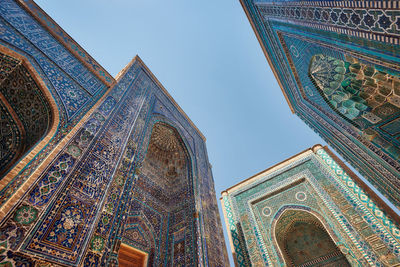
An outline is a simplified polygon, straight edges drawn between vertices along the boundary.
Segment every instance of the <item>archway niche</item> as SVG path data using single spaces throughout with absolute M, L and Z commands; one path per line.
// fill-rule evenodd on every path
M 176 129 L 163 122 L 156 122 L 153 127 L 147 151 L 139 172 L 133 191 L 133 199 L 128 222 L 141 224 L 145 222 L 154 237 L 156 246 L 152 252 L 149 251 L 149 266 L 166 263 L 170 266 L 193 266 L 197 264 L 194 262 L 196 251 L 195 241 L 196 242 L 194 222 L 195 218 L 195 206 L 191 162 L 189 153 L 180 135 Z M 134 247 L 146 249 L 141 243 L 148 238 L 145 233 L 136 239 L 126 232 L 124 236 Z M 152 253 L 160 253 L 157 256 Z
M 146 156 L 141 169 L 141 173 L 159 188 L 164 190 L 152 192 L 152 195 L 164 203 L 167 208 L 171 211 L 176 209 L 182 201 L 182 197 L 186 195 L 189 188 L 189 156 L 185 146 L 178 132 L 172 127 L 164 123 L 159 122 L 154 125 L 149 144 Z
M 313 215 L 305 211 L 295 210 L 286 210 L 281 216 L 277 222 L 275 228 L 275 234 L 278 245 L 287 266 L 350 266 L 345 256 L 333 241 L 327 231 L 318 219 Z
M 7 49 L 0 47 L 0 149 L 0 181 L 16 162 L 17 162 L 30 150 L 42 140 L 48 133 L 52 126 L 54 118 L 53 110 L 44 88 L 35 79 L 35 74 L 31 72 L 29 64 L 15 53 L 9 53 Z

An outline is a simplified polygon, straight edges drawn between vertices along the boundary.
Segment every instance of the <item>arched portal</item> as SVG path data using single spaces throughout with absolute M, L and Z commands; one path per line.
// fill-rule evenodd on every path
M 24 60 L 6 52 L 9 50 L 1 49 L 0 52 L 0 180 L 5 174 L 5 173 L 33 147 L 40 142 L 49 131 L 52 126 L 54 118 L 55 117 L 49 100 L 41 85 L 35 79 Z
M 275 228 L 276 241 L 287 265 L 290 266 L 350 266 L 346 258 L 335 244 L 326 230 L 319 220 L 309 212 L 298 210 L 286 210 L 281 216 L 277 222 Z
M 163 191 L 153 192 L 154 195 L 161 193 L 159 196 L 168 208 L 173 209 L 177 204 L 181 203 L 182 196 L 186 195 L 189 185 L 189 156 L 178 132 L 170 126 L 164 123 L 159 122 L 154 125 L 145 159 L 142 166 L 142 173 Z
M 146 155 L 141 165 L 136 184 L 133 190 L 133 198 L 129 218 L 147 218 L 152 230 L 155 241 L 155 255 L 149 254 L 149 265 L 188 266 L 195 266 L 196 242 L 194 223 L 195 219 L 195 205 L 193 185 L 191 159 L 188 151 L 178 131 L 173 127 L 163 122 L 156 122 L 153 127 Z M 124 237 L 137 247 L 141 247 L 138 240 L 132 240 L 125 231 Z

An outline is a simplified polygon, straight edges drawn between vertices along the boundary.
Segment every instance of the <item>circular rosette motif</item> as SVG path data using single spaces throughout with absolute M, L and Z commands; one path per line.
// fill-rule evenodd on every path
M 295 196 L 298 201 L 305 201 L 307 198 L 306 193 L 301 191 L 299 192 L 297 192 Z
M 23 225 L 28 225 L 35 221 L 37 218 L 38 214 L 38 210 L 30 206 L 24 205 L 17 209 L 14 216 L 14 221 Z
M 82 153 L 82 151 L 78 146 L 74 145 L 70 145 L 67 149 L 68 153 L 75 158 L 78 158 Z
M 92 250 L 96 252 L 101 252 L 103 250 L 105 243 L 104 238 L 103 238 L 100 236 L 94 236 L 90 244 Z
M 262 214 L 266 217 L 270 216 L 272 213 L 272 211 L 270 207 L 264 207 L 262 210 Z

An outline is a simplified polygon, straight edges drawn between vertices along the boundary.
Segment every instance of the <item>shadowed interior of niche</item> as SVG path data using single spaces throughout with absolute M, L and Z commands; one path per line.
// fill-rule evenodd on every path
M 23 61 L 5 53 L 0 52 L 0 179 L 31 149 L 45 137 L 51 127 L 54 118 L 49 101 L 46 97 L 42 89 L 35 80 Z

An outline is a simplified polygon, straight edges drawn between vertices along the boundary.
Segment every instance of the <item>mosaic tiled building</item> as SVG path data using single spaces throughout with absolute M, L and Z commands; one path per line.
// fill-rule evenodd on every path
M 1 0 L 0 8 L 0 266 L 49 266 L 53 264 L 69 266 L 108 266 L 136 261 L 137 265 L 160 266 L 225 266 L 228 261 L 216 200 L 211 169 L 208 159 L 204 137 L 140 59 L 136 57 L 114 79 L 47 15 L 31 0 Z
M 330 151 L 325 147 L 317 145 L 312 148 L 302 152 L 285 161 L 257 174 L 222 192 L 221 200 L 232 251 L 236 266 L 398 266 L 400 262 L 400 243 L 399 216 L 391 211 L 383 201 L 353 173 Z
M 344 1 L 248 0 L 240 0 L 267 58 L 293 113 L 296 114 L 356 168 L 396 206 L 400 207 L 400 65 L 400 2 L 395 0 L 359 1 Z

